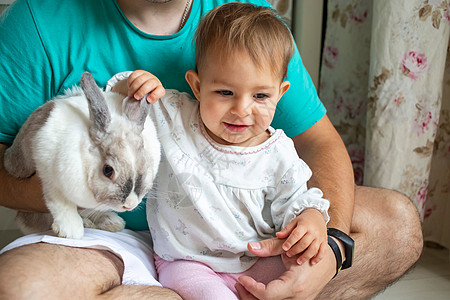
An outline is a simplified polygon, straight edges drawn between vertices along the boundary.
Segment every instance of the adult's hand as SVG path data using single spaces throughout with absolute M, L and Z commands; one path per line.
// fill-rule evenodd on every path
M 236 285 L 240 298 L 244 300 L 250 300 L 259 299 L 263 300 L 276 299 L 314 299 L 333 277 L 336 271 L 336 263 L 334 255 L 330 247 L 327 247 L 324 258 L 318 263 L 313 265 L 309 262 L 302 265 L 296 264 L 296 257 L 289 258 L 282 253 L 281 246 L 285 240 L 274 238 L 255 243 L 250 243 L 248 249 L 257 256 L 264 257 L 278 255 L 282 255 L 283 262 L 286 268 L 286 272 L 282 274 L 279 278 L 272 281 L 266 285 L 260 282 L 256 282 L 252 277 L 242 275 L 239 279 L 240 284 Z

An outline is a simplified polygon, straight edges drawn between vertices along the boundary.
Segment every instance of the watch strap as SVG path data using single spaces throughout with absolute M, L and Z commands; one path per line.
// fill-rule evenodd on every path
M 328 244 L 331 248 L 335 256 L 336 260 L 336 272 L 333 278 L 338 274 L 342 267 L 342 257 L 340 249 L 336 242 L 332 237 L 328 236 Z
M 354 240 L 349 236 L 343 232 L 337 229 L 333 228 L 328 228 L 327 231 L 328 236 L 330 236 L 334 237 L 339 240 L 344 244 L 345 252 L 345 260 L 342 264 L 342 269 L 345 269 L 351 267 L 353 258 L 354 246 Z

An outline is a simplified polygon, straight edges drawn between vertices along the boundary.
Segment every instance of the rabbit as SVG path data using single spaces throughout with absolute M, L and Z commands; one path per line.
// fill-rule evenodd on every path
M 138 101 L 113 92 L 104 92 L 97 85 L 91 74 L 87 72 L 81 76 L 80 87 L 75 87 L 64 95 L 48 101 L 32 113 L 21 128 L 13 143 L 4 153 L 4 165 L 7 172 L 17 178 L 27 178 L 36 173 L 41 180 L 44 198 L 50 214 L 38 213 L 18 212 L 16 219 L 20 229 L 26 234 L 51 229 L 60 237 L 82 239 L 85 227 L 97 228 L 112 231 L 119 231 L 124 228 L 124 220 L 113 211 L 122 212 L 134 209 L 152 187 L 160 161 L 160 145 L 153 122 L 148 114 L 150 104 L 146 101 Z

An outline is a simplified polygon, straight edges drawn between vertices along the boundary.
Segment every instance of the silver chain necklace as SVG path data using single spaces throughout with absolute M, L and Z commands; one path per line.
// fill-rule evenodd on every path
M 182 17 L 181 23 L 179 29 L 180 30 L 182 29 L 185 24 L 187 15 L 190 7 L 191 0 L 188 0 L 186 5 L 185 10 Z

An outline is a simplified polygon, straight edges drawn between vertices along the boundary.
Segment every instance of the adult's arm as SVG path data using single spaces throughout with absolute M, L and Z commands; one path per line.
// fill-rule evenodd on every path
M 331 228 L 336 228 L 348 234 L 350 233 L 350 227 L 353 214 L 354 204 L 354 176 L 351 162 L 343 141 L 326 115 L 322 119 L 309 129 L 301 134 L 293 138 L 298 154 L 310 167 L 312 171 L 312 176 L 308 183 L 308 187 L 318 187 L 323 191 L 324 197 L 330 201 L 330 208 L 329 210 L 330 220 L 327 227 Z
M 33 175 L 32 177 L 24 179 L 18 179 L 8 174 L 4 167 L 3 160 L 4 152 L 8 147 L 4 144 L 0 144 L 0 159 L 1 157 L 0 166 L 0 205 L 17 210 L 47 212 L 48 210 L 43 199 L 42 189 L 41 187 L 40 180 L 37 175 Z

